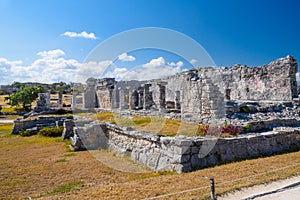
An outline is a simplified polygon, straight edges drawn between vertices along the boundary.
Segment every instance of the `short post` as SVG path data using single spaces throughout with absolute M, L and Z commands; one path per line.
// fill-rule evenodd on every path
M 215 189 L 214 178 L 210 178 L 210 187 L 211 191 L 210 196 L 211 196 L 211 200 L 216 200 L 215 193 Z

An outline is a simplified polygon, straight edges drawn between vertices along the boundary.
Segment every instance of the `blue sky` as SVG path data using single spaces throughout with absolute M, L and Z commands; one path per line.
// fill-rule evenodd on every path
M 300 59 L 300 22 L 300 2 L 295 0 L 275 1 L 260 0 L 245 1 L 241 0 L 218 1 L 214 0 L 208 1 L 200 0 L 196 1 L 172 0 L 139 0 L 119 1 L 113 0 L 99 1 L 49 0 L 40 1 L 30 0 L 25 1 L 19 0 L 0 0 L 0 84 L 9 83 L 13 81 L 21 81 L 36 80 L 41 82 L 64 81 L 72 81 L 74 69 L 79 70 L 87 56 L 98 44 L 116 34 L 130 29 L 146 27 L 160 27 L 174 30 L 186 35 L 202 45 L 214 61 L 217 66 L 229 66 L 239 63 L 252 66 L 266 64 L 275 59 L 289 55 L 293 55 L 296 59 Z M 136 57 L 140 54 L 132 55 L 140 65 L 145 65 L 159 61 L 162 65 L 170 67 L 179 67 L 171 63 L 179 63 L 179 57 L 174 57 L 159 55 L 159 50 L 153 57 L 145 56 L 142 61 Z M 81 34 L 84 30 L 86 37 L 69 37 L 66 32 Z M 122 66 L 116 66 L 120 69 L 132 62 L 127 60 Z M 182 69 L 187 68 L 187 64 L 184 60 Z M 90 69 L 99 65 L 90 65 Z M 60 70 L 64 70 L 63 74 Z

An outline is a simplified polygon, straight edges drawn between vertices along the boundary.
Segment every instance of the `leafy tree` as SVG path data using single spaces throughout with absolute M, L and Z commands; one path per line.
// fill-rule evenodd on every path
M 19 91 L 5 98 L 5 100 L 9 100 L 12 106 L 20 106 L 25 110 L 27 111 L 31 109 L 31 105 L 34 100 L 37 99 L 39 93 L 43 92 L 43 90 L 41 86 L 37 87 L 33 86 L 29 87 L 23 87 L 22 90 Z

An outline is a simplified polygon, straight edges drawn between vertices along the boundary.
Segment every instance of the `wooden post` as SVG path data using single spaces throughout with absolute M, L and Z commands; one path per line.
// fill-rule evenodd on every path
M 211 195 L 211 200 L 216 200 L 215 193 L 215 189 L 214 178 L 210 178 L 210 186 L 211 192 L 210 197 Z

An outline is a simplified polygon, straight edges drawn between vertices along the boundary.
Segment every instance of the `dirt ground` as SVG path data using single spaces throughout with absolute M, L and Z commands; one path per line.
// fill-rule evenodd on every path
M 66 147 L 66 143 L 61 141 L 60 138 L 49 138 L 38 136 L 24 137 L 8 135 L 11 125 L 7 124 L 0 124 L 0 199 L 22 199 L 30 197 L 33 199 L 141 199 L 160 196 L 160 199 L 207 199 L 209 196 L 209 181 L 208 177 L 215 177 L 216 187 L 216 191 L 218 195 L 238 188 L 250 186 L 300 174 L 300 152 L 291 153 L 264 158 L 233 163 L 182 174 L 168 173 L 157 172 L 157 173 L 151 172 L 134 164 L 127 158 L 119 158 L 108 152 L 99 152 L 98 156 L 102 157 L 102 162 L 97 159 L 88 151 L 76 152 L 69 152 Z M 104 164 L 107 160 L 117 167 L 111 168 Z M 129 172 L 119 171 L 122 167 L 133 170 Z

